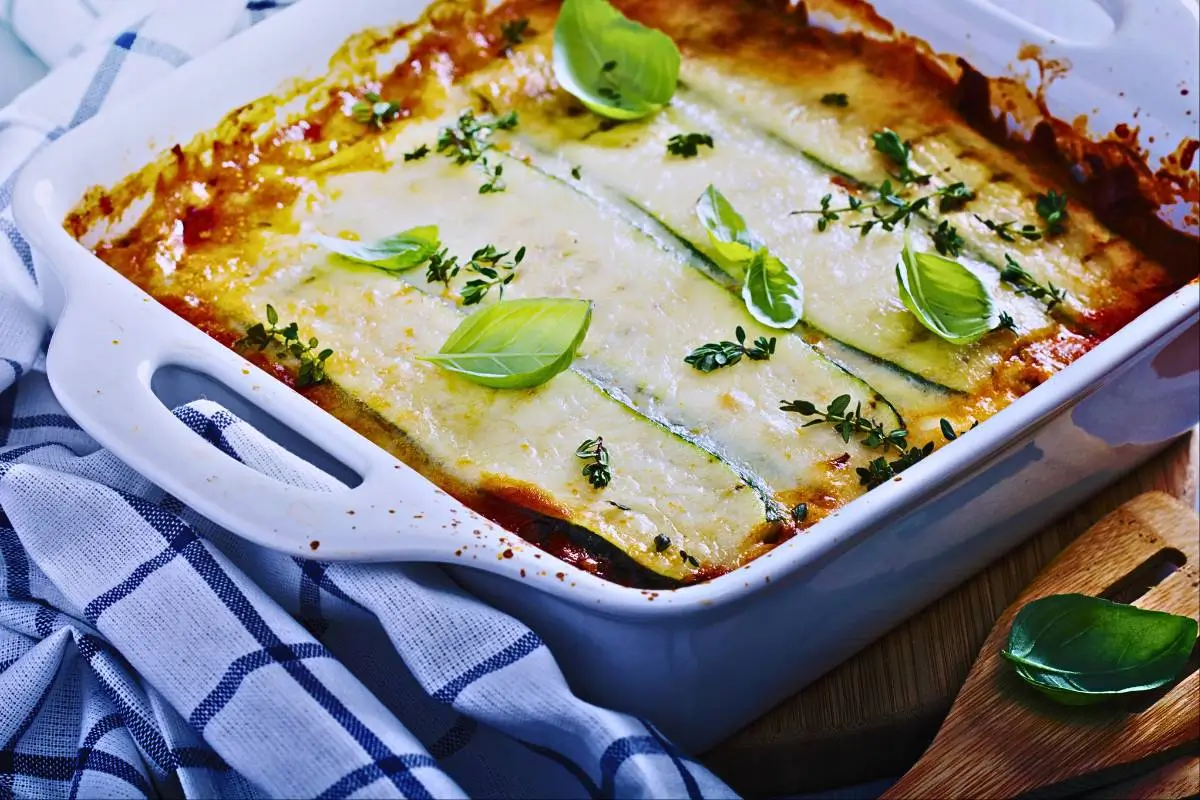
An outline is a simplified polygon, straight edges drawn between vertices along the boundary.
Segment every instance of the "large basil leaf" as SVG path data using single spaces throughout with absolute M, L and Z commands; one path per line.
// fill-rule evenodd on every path
M 896 268 L 900 299 L 922 325 L 942 338 L 954 344 L 963 345 L 973 343 L 999 325 L 1000 316 L 986 287 L 975 274 L 958 262 L 935 254 L 913 252 L 907 239 L 902 254 L 902 262 Z
M 540 385 L 569 367 L 586 335 L 592 317 L 592 304 L 589 300 L 544 298 L 508 300 L 483 308 L 467 317 L 450 336 L 438 353 L 425 359 L 481 385 L 503 389 L 528 388 Z
M 561 8 L 554 32 L 553 65 L 555 76 L 560 85 L 595 113 L 617 120 L 637 119 L 656 111 L 670 101 L 676 89 L 681 58 L 678 48 L 666 34 L 628 19 L 605 0 L 566 0 Z
M 767 326 L 784 329 L 793 327 L 801 320 L 803 305 L 803 290 L 799 279 L 786 264 L 771 254 L 760 237 L 752 231 L 724 195 L 710 184 L 697 202 L 696 213 L 726 272 L 743 281 L 742 297 L 752 316 Z
M 741 280 L 747 267 L 757 252 L 765 248 L 765 244 L 747 225 L 744 219 L 732 206 L 725 196 L 710 184 L 697 202 L 696 213 L 724 267 Z
M 425 263 L 440 247 L 438 227 L 433 225 L 416 227 L 374 242 L 362 242 L 316 234 L 312 239 L 326 249 L 345 258 L 370 265 L 389 272 L 405 271 Z
M 789 329 L 795 326 L 801 318 L 803 309 L 803 291 L 799 280 L 784 263 L 763 249 L 756 253 L 746 269 L 742 293 L 743 299 L 752 316 L 763 324 L 774 328 Z
M 1156 689 L 1173 682 L 1189 658 L 1197 637 L 1197 622 L 1191 618 L 1144 609 L 1077 594 L 1047 596 L 1026 605 L 1015 616 L 1003 656 L 1014 664 L 1020 677 L 1057 701 L 1076 705 L 1096 702 L 1115 695 Z

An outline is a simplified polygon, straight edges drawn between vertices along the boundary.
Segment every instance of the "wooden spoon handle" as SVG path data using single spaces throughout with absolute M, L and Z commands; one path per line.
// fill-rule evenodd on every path
M 1053 561 L 996 622 L 934 742 L 914 767 L 885 794 L 884 798 L 979 797 L 1011 797 L 1132 762 L 1200 738 L 1200 680 L 1195 670 L 1145 710 L 1134 713 L 1117 703 L 1080 707 L 1061 707 L 1026 687 L 999 655 L 1017 611 L 1034 599 L 1059 593 L 1103 594 L 1141 584 L 1152 587 L 1135 601 L 1136 606 L 1200 617 L 1198 558 L 1200 539 L 1196 513 L 1173 498 L 1158 492 L 1137 497 L 1097 523 Z

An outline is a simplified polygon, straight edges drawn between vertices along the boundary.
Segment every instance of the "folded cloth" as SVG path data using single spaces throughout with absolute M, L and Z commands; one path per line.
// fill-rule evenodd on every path
M 276 2 L 208 0 L 204 3 L 167 2 L 95 48 L 85 46 L 0 115 L 0 797 L 253 796 L 556 797 L 729 797 L 732 792 L 693 760 L 679 753 L 647 722 L 588 704 L 572 694 L 545 644 L 524 625 L 475 599 L 435 566 L 330 564 L 296 559 L 254 546 L 205 520 L 99 447 L 56 403 L 42 368 L 46 329 L 38 311 L 32 251 L 11 218 L 12 187 L 21 165 L 38 149 L 114 102 L 282 5 Z M 177 418 L 214 446 L 277 479 L 322 491 L 337 484 L 213 402 L 200 401 L 175 409 Z M 12 21 L 38 33 L 43 52 L 68 53 L 80 48 L 49 36 L 68 7 L 94 8 L 101 0 L 0 0 Z M 104 1 L 109 14 L 130 13 L 116 0 Z M 86 43 L 90 34 L 78 27 L 66 34 Z

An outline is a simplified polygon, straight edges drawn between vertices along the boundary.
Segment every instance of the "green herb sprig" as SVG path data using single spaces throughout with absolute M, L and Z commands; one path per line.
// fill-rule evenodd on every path
M 402 108 L 396 103 L 385 100 L 378 94 L 374 92 L 367 92 L 362 100 L 354 104 L 351 109 L 351 113 L 355 120 L 382 130 L 387 123 L 399 117 Z
M 508 187 L 502 178 L 503 172 L 503 164 L 497 164 L 490 162 L 485 155 L 479 162 L 479 166 L 487 181 L 478 188 L 479 194 L 487 194 L 503 192 Z
M 1048 311 L 1052 310 L 1066 301 L 1066 291 L 1048 283 L 1044 286 L 1037 282 L 1010 254 L 1006 253 L 1005 257 L 1006 263 L 1001 272 L 1001 280 L 1013 286 L 1017 293 L 1027 295 L 1044 303 Z
M 503 300 L 504 288 L 514 279 L 516 267 L 523 261 L 527 249 L 523 246 L 519 247 L 511 260 L 505 260 L 511 251 L 498 251 L 493 245 L 489 244 L 474 252 L 466 266 L 467 270 L 480 276 L 467 282 L 462 289 L 463 305 L 474 305 L 480 303 L 493 287 L 498 288 L 499 300 Z
M 880 448 L 886 453 L 894 449 L 902 453 L 908 449 L 907 431 L 903 429 L 888 430 L 884 425 L 862 414 L 861 402 L 851 411 L 849 407 L 852 400 L 851 395 L 840 395 L 828 404 L 825 410 L 820 410 L 813 402 L 802 400 L 789 401 L 781 404 L 780 410 L 817 418 L 805 423 L 803 427 L 828 424 L 838 433 L 844 442 L 849 443 L 854 436 L 859 435 L 861 445 L 871 448 Z
M 714 147 L 712 135 L 696 132 L 673 135 L 668 141 L 666 147 L 668 153 L 684 158 L 696 157 L 699 153 L 699 147 L 705 146 L 711 149 Z
M 944 439 L 948 442 L 955 440 L 965 433 L 979 426 L 978 420 L 973 421 L 972 425 L 966 431 L 960 432 L 956 431 L 951 422 L 944 418 L 940 418 L 940 430 Z
M 449 255 L 447 248 L 442 247 L 429 257 L 426 269 L 426 280 L 431 283 L 443 283 L 448 289 L 450 281 L 462 270 L 458 262 L 458 257 Z
M 599 489 L 608 486 L 612 479 L 612 475 L 608 449 L 604 443 L 603 437 L 597 436 L 596 438 L 586 439 L 575 451 L 576 456 L 589 462 L 582 468 L 582 473 L 593 487 Z
M 931 175 L 915 173 L 911 167 L 912 148 L 910 143 L 904 140 L 894 131 L 888 128 L 871 133 L 871 138 L 876 150 L 886 157 L 899 168 L 899 172 L 893 176 L 902 183 L 926 183 L 931 179 Z
M 276 346 L 281 353 L 289 354 L 299 362 L 297 386 L 305 387 L 322 383 L 328 380 L 324 365 L 334 351 L 328 348 L 318 351 L 319 343 L 315 336 L 304 342 L 300 337 L 297 322 L 292 322 L 280 328 L 278 313 L 274 307 L 268 304 L 266 308 L 266 324 L 256 323 L 248 328 L 243 338 L 237 342 L 237 346 L 248 347 L 261 351 L 272 345 Z
M 959 256 L 965 243 L 957 228 L 946 220 L 942 220 L 931 234 L 931 238 L 935 248 L 940 255 L 954 257 Z
M 524 42 L 527 34 L 530 33 L 529 28 L 530 21 L 527 17 L 503 22 L 500 27 L 505 52 Z
M 1069 215 L 1067 208 L 1068 199 L 1065 193 L 1050 190 L 1047 194 L 1037 194 L 1035 205 L 1036 212 L 1044 222 L 1044 232 L 1046 236 L 1057 235 L 1063 231 L 1063 227 Z
M 423 144 L 411 151 L 404 153 L 403 158 L 405 162 L 408 162 L 420 160 L 428 156 L 431 151 L 428 145 Z
M 746 347 L 746 333 L 740 325 L 735 328 L 736 342 L 726 341 L 705 344 L 694 350 L 684 359 L 686 363 L 706 374 L 722 367 L 731 366 L 740 362 L 743 356 L 752 360 L 767 360 L 774 354 L 776 346 L 776 338 L 757 337 L 750 347 Z
M 869 489 L 879 486 L 930 455 L 934 449 L 934 443 L 930 442 L 922 447 L 912 447 L 903 452 L 898 458 L 890 460 L 882 456 L 876 458 L 870 461 L 866 467 L 856 467 L 856 473 L 860 480 L 860 484 L 865 486 Z
M 847 107 L 849 103 L 848 95 L 844 93 L 826 93 L 819 99 L 823 105 L 835 107 Z
M 839 221 L 842 214 L 870 211 L 872 215 L 869 219 L 851 223 L 849 227 L 858 229 L 864 237 L 877 227 L 892 232 L 897 226 L 907 226 L 914 215 L 922 211 L 935 200 L 939 200 L 939 207 L 944 211 L 967 202 L 974 197 L 973 191 L 960 181 L 912 199 L 907 199 L 899 195 L 891 181 L 885 181 L 878 189 L 878 200 L 866 201 L 852 195 L 847 198 L 847 206 L 832 208 L 833 194 L 826 194 L 820 199 L 820 208 L 792 211 L 791 215 L 818 215 L 817 230 L 823 233 L 831 223 Z M 957 247 L 962 245 L 959 237 Z M 957 229 L 952 230 L 957 236 Z
M 436 152 L 445 155 L 461 165 L 478 161 L 486 151 L 492 148 L 491 135 L 496 131 L 511 130 L 518 125 L 518 114 L 514 111 L 498 117 L 494 116 L 477 117 L 472 109 L 463 110 L 454 124 L 441 128 L 436 145 Z
M 972 216 L 1004 242 L 1015 242 L 1019 237 L 1029 241 L 1039 241 L 1043 235 L 1034 225 L 1027 223 L 1015 227 L 1019 224 L 1017 220 L 1010 220 L 1003 222 L 998 222 L 975 215 Z

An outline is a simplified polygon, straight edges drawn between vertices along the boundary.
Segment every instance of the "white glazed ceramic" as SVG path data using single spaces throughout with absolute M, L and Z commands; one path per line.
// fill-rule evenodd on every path
M 463 584 L 524 620 L 549 642 L 575 690 L 591 700 L 647 717 L 686 748 L 704 749 L 813 679 L 1020 541 L 1027 534 L 1145 459 L 1196 422 L 1198 405 L 1197 328 L 1200 288 L 1193 282 L 965 437 L 757 561 L 705 584 L 660 594 L 619 587 L 559 562 L 478 517 L 356 433 L 163 308 L 63 232 L 61 221 L 89 185 L 110 185 L 148 162 L 158 152 L 216 124 L 226 111 L 272 91 L 289 77 L 321 75 L 338 44 L 362 28 L 416 18 L 422 0 L 308 0 L 238 37 L 124 105 L 67 134 L 27 167 L 16 191 L 16 218 L 42 255 L 39 276 L 49 316 L 56 324 L 47 362 L 51 383 L 65 409 L 102 444 L 200 512 L 259 544 L 307 558 L 446 561 Z M 938 48 L 970 56 L 987 72 L 1000 73 L 1024 40 L 1042 44 L 1046 54 L 1088 66 L 1056 83 L 1051 99 L 1062 118 L 1101 108 L 1100 119 L 1130 119 L 1135 103 L 1160 146 L 1196 133 L 1196 113 L 1179 102 L 1181 84 L 1195 88 L 1197 13 L 1191 0 L 1097 0 L 1113 19 L 1112 33 L 1098 42 L 1058 42 L 984 0 L 878 0 L 877 9 Z M 284 486 L 231 460 L 176 420 L 154 391 L 171 403 L 194 398 L 204 385 L 262 426 L 295 432 L 355 488 L 320 494 Z M 1128 69 L 1106 70 L 1105 63 L 1119 56 Z M 199 376 L 210 376 L 227 388 L 212 388 Z

